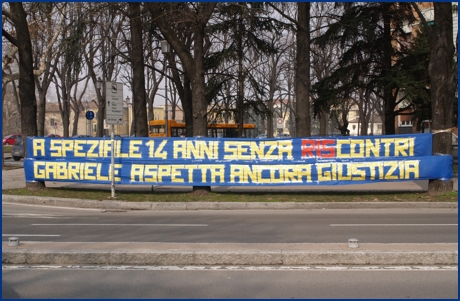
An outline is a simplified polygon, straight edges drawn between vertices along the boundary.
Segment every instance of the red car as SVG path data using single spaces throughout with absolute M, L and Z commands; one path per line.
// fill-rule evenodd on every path
M 20 134 L 11 134 L 13 135 L 8 135 L 3 138 L 3 145 L 14 145 L 14 143 L 17 137 L 22 135 Z

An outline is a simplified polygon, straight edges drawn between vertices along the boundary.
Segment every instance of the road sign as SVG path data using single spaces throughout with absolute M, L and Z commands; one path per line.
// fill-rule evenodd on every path
M 277 128 L 279 129 L 283 129 L 284 127 L 284 119 L 282 118 L 278 118 L 277 121 Z
M 95 115 L 93 111 L 87 111 L 86 113 L 86 117 L 89 121 L 90 120 L 94 119 Z
M 115 82 L 106 82 L 106 122 L 108 125 L 115 124 L 123 124 L 123 84 Z

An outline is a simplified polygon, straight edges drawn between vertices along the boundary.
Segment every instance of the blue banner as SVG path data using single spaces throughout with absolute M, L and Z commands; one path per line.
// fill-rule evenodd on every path
M 378 181 L 395 181 L 436 179 L 449 180 L 453 175 L 452 168 L 453 160 L 451 155 L 435 156 L 431 154 L 432 134 L 427 134 L 405 135 L 348 137 L 327 137 L 280 139 L 159 138 L 117 138 L 114 142 L 114 179 L 116 184 L 179 185 L 192 186 L 285 185 L 337 185 L 367 183 Z M 111 171 L 111 140 L 107 138 L 59 138 L 33 137 L 27 139 L 27 157 L 23 163 L 27 181 L 59 181 L 93 183 L 110 183 L 112 178 Z

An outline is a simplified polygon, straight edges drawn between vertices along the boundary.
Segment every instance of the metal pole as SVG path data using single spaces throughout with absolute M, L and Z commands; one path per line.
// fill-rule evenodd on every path
M 114 152 L 115 148 L 114 143 L 114 126 L 112 123 L 111 128 L 111 194 L 112 198 L 115 198 L 115 193 L 114 166 Z
M 166 64 L 167 62 L 166 57 L 165 59 L 165 117 L 166 137 L 170 136 L 169 135 L 168 126 L 168 95 L 167 81 L 168 69 Z
M 88 136 L 88 120 L 87 116 L 88 108 L 88 101 L 86 101 L 86 108 L 85 112 L 86 124 L 86 136 Z

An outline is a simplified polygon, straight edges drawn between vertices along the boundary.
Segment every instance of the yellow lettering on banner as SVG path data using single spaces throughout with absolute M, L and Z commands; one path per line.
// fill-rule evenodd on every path
M 192 159 L 188 157 L 187 156 L 187 152 L 186 141 L 184 140 L 180 140 L 182 141 L 174 141 L 173 154 L 173 158 L 177 158 Z M 182 156 L 179 155 L 181 154 Z
M 165 177 L 170 176 L 171 170 L 171 166 L 167 165 L 159 165 L 158 170 L 158 182 L 163 182 L 163 177 Z
M 237 157 L 238 151 L 237 142 L 233 141 L 224 141 L 224 150 L 225 154 L 224 155 L 224 159 L 229 160 L 234 160 L 238 159 L 238 155 Z M 226 153 L 231 153 L 229 154 Z
M 254 166 L 246 165 L 230 165 L 230 183 L 248 183 L 250 182 L 260 184 L 269 183 L 273 183 L 277 184 L 282 183 L 301 183 L 305 178 L 305 182 L 312 182 L 311 175 L 311 165 L 307 164 L 301 165 L 252 165 Z M 263 177 L 265 171 L 269 176 Z
M 46 177 L 45 174 L 46 163 L 44 162 L 42 162 L 34 161 L 33 168 L 34 166 L 34 178 L 39 179 L 43 179 Z
M 87 154 L 83 152 L 79 152 L 83 150 L 83 145 L 86 145 L 86 141 L 83 141 L 75 140 L 74 151 L 74 156 L 77 157 L 85 157 L 86 155 Z
M 378 172 L 379 178 L 382 178 L 384 174 L 383 169 L 383 162 L 368 162 L 365 164 L 369 167 L 370 177 L 371 180 L 375 180 L 376 178 L 376 172 L 378 168 Z
M 414 138 L 396 138 L 395 141 L 395 156 L 413 156 L 414 154 Z
M 319 163 L 317 164 L 316 164 L 318 176 L 318 181 L 331 181 L 331 170 L 323 171 L 323 169 L 330 169 L 331 167 L 331 163 Z
M 163 150 L 167 142 L 167 140 L 162 140 L 158 148 L 155 152 L 155 153 L 154 157 L 163 159 L 167 159 L 167 152 Z
M 287 158 L 288 160 L 293 158 L 292 153 L 293 146 L 292 145 L 292 141 L 288 140 L 280 140 L 279 143 L 278 151 L 279 155 L 279 159 L 282 160 L 283 158 L 283 154 L 287 155 L 286 156 L 286 160 Z
M 80 166 L 80 176 L 81 180 L 84 180 L 85 179 L 84 175 L 85 177 L 85 163 L 82 163 L 78 166 Z
M 103 143 L 103 147 L 100 149 L 104 149 L 103 150 L 101 157 L 109 157 L 112 155 L 109 156 L 109 150 L 111 153 L 111 144 L 112 146 L 111 140 L 103 140 L 102 143 Z
M 409 156 L 414 156 L 415 142 L 415 138 L 409 138 Z
M 173 165 L 171 171 L 171 182 L 176 183 L 183 183 L 184 181 L 184 179 L 179 176 L 182 176 L 182 172 L 178 169 L 183 169 L 184 167 L 184 165 Z
M 251 158 L 250 154 L 249 153 L 250 143 L 245 141 L 240 141 L 242 142 L 238 142 L 237 146 L 238 152 L 238 159 L 243 160 L 250 160 Z
M 284 177 L 286 181 L 294 183 L 301 182 L 297 177 L 296 167 L 292 165 L 286 165 L 283 167 L 284 173 Z
M 154 158 L 165 159 L 168 157 L 168 153 L 167 152 L 163 150 L 168 140 L 162 140 L 160 144 L 156 150 L 155 147 L 155 140 L 150 140 L 150 141 L 145 144 L 145 145 L 149 147 L 149 158 Z M 139 154 L 139 158 L 141 158 L 141 154 Z M 141 143 L 143 142 L 141 141 L 140 141 Z
M 212 165 L 211 168 L 211 183 L 217 183 L 217 177 L 219 177 L 219 182 L 222 183 L 225 181 L 225 165 L 221 164 L 222 165 Z
M 130 180 L 133 182 L 144 182 L 144 165 L 140 164 L 132 164 L 130 174 Z
M 264 158 L 264 155 L 265 143 L 261 142 L 259 143 L 255 142 L 251 142 L 250 151 L 251 149 L 251 158 L 253 159 L 260 158 Z
M 144 171 L 144 176 L 145 182 L 158 182 L 158 165 L 146 165 Z
M 188 176 L 189 174 L 188 181 L 189 183 L 193 183 L 194 179 L 193 174 L 193 170 L 197 168 L 199 166 L 195 165 L 185 165 L 185 169 L 189 170 L 188 171 Z
M 97 165 L 97 174 L 96 176 L 97 180 L 104 181 L 108 181 L 109 179 L 109 177 L 107 176 L 103 176 L 101 173 L 102 165 L 103 164 L 99 163 Z
M 366 167 L 366 163 L 353 163 L 352 166 L 352 180 L 355 181 L 361 181 L 366 179 L 366 171 L 359 168 L 364 168 Z
M 350 156 L 349 152 L 348 154 L 342 152 L 344 144 L 345 145 L 350 145 L 350 141 L 348 140 L 344 140 L 338 139 L 337 141 L 336 139 L 336 144 L 337 158 L 349 158 Z
M 389 162 L 385 162 L 384 165 L 386 167 L 390 167 L 390 168 L 385 175 L 385 179 L 388 180 L 398 179 L 398 176 L 396 175 L 394 175 L 396 170 L 398 167 L 398 162 L 396 161 L 387 161 Z
M 93 170 L 97 168 L 97 163 L 93 163 L 87 162 L 85 165 L 84 176 L 84 180 L 96 180 L 95 170 Z
M 153 158 L 154 154 L 154 144 L 155 146 L 154 140 L 151 140 L 147 142 L 146 145 L 149 148 L 148 155 L 149 158 Z
M 413 174 L 414 178 L 415 179 L 419 178 L 419 161 L 417 160 L 407 160 L 409 161 L 404 161 L 405 171 L 405 177 L 406 179 L 410 179 L 410 175 Z
M 46 174 L 46 178 L 50 179 L 51 178 L 51 174 L 55 175 L 56 173 L 56 164 L 54 162 L 50 162 L 46 164 L 46 168 L 45 170 Z
M 364 144 L 364 140 L 360 139 L 351 139 L 350 144 L 350 157 L 353 158 L 364 158 L 364 149 L 365 145 Z M 358 149 L 359 151 L 356 150 Z
M 202 177 L 201 180 L 202 183 L 206 183 L 207 182 L 206 177 L 207 179 L 207 170 L 211 168 L 211 165 L 199 165 L 201 172 Z
M 139 146 L 142 146 L 142 140 L 131 140 L 129 144 L 129 158 L 142 158 L 142 155 L 140 151 L 139 153 Z
M 120 170 L 121 172 L 122 164 L 114 164 L 114 181 L 121 181 L 121 178 L 119 176 Z
M 371 157 L 371 151 L 373 155 L 375 157 L 379 157 L 380 155 L 380 139 L 375 139 L 375 143 L 373 144 L 371 139 L 366 139 L 365 148 L 366 148 L 366 152 L 365 156 L 367 157 Z
M 262 159 L 269 160 L 275 160 L 279 158 L 279 156 L 274 154 L 275 151 L 278 145 L 278 141 L 266 141 L 265 144 L 266 145 L 270 146 L 266 153 Z
M 45 156 L 45 140 L 43 139 L 33 139 L 33 156 Z M 37 153 L 40 152 L 40 155 Z
M 67 167 L 68 169 L 68 179 L 70 180 L 74 179 L 76 180 L 80 180 L 79 175 L 80 164 L 83 164 L 79 162 L 69 162 Z
M 252 182 L 263 184 L 261 183 L 270 183 L 274 177 L 274 176 L 272 173 L 272 169 L 270 165 L 254 165 L 251 167 L 255 170 L 254 174 L 257 176 L 251 179 Z M 268 170 L 270 177 L 271 178 L 263 178 L 262 173 L 265 171 L 263 170 Z M 248 167 L 250 170 L 249 166 Z
M 382 141 L 380 142 L 384 143 L 384 156 L 386 157 L 390 156 L 390 148 L 392 144 L 393 146 L 395 139 L 391 138 L 385 138 L 380 140 Z
M 305 180 L 308 184 L 308 182 L 312 182 L 311 169 L 311 165 L 307 164 L 302 164 L 304 165 L 295 165 L 294 168 L 296 168 L 298 173 L 298 177 L 299 181 L 303 181 L 304 176 L 307 179 Z
M 200 144 L 200 156 L 203 160 L 206 156 L 207 157 L 210 159 L 218 159 L 218 141 L 198 141 Z
M 337 163 L 336 165 L 338 172 L 338 178 L 336 178 L 340 181 L 350 181 L 352 177 L 351 171 L 349 165 L 349 163 Z M 346 171 L 346 177 L 344 174 L 344 166 Z
M 53 157 L 62 157 L 62 140 L 57 140 L 51 139 L 50 142 L 50 156 Z
M 74 149 L 73 148 L 73 140 L 63 140 L 62 145 L 62 153 L 63 157 L 67 157 L 67 152 L 69 152 L 73 153 Z
M 230 183 L 234 183 L 238 182 L 236 180 L 238 177 L 239 181 L 240 182 L 245 182 L 241 179 L 243 179 L 243 173 L 242 169 L 240 165 L 230 165 Z
M 95 158 L 99 157 L 98 153 L 95 152 L 96 147 L 100 144 L 99 143 L 97 140 L 87 140 L 87 144 L 91 145 L 90 146 L 89 149 L 87 153 L 87 157 L 90 158 Z
M 204 183 L 208 182 L 207 176 L 208 170 L 210 173 L 210 180 L 212 183 L 216 183 L 217 179 L 215 178 L 220 177 L 220 182 L 224 181 L 224 177 L 225 165 L 198 165 L 197 167 L 201 170 L 202 176 L 202 183 Z
M 67 163 L 65 162 L 57 162 L 56 165 L 56 173 L 54 177 L 56 179 L 64 180 L 68 179 L 68 174 Z
M 284 141 L 263 141 L 259 142 L 251 141 L 224 141 L 224 159 L 229 160 L 254 160 L 258 159 L 267 160 L 281 160 L 284 158 L 288 159 L 292 159 L 292 141 L 288 140 Z
M 398 178 L 400 179 L 404 179 L 405 174 L 404 171 L 405 168 L 404 163 L 403 161 L 398 161 L 398 172 L 399 170 Z
M 284 166 L 283 168 L 279 168 L 274 166 L 270 166 L 270 179 L 271 183 L 282 183 L 285 181 L 284 176 Z M 277 179 L 276 174 L 277 170 L 279 172 L 279 176 Z M 261 177 L 260 177 L 261 179 L 263 178 Z

